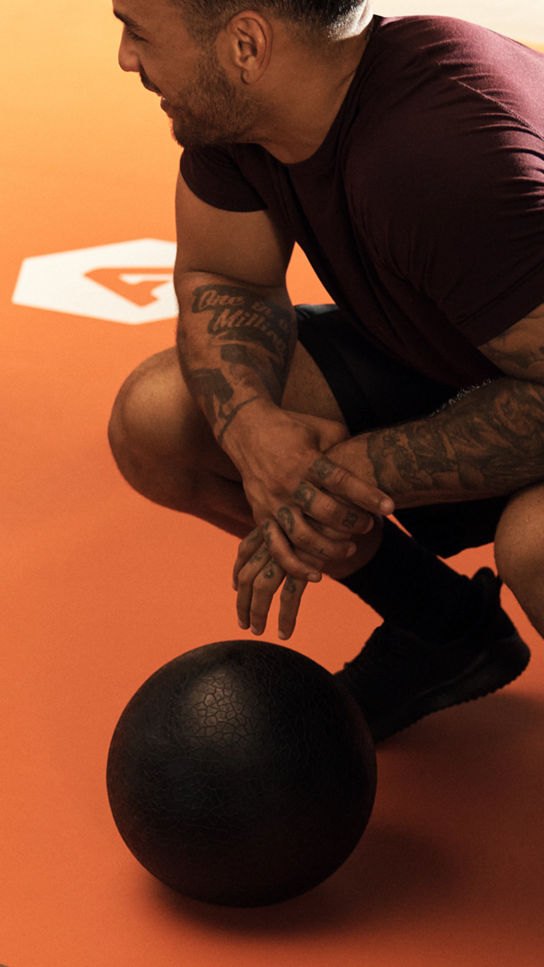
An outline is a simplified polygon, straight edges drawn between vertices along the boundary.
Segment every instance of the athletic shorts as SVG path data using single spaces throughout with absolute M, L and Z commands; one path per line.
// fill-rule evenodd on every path
M 364 337 L 344 318 L 336 306 L 303 306 L 296 306 L 300 342 L 310 354 L 321 371 L 337 401 L 351 435 L 389 426 L 431 414 L 457 395 L 458 389 L 431 379 L 390 358 L 365 341 Z M 508 496 L 439 504 L 397 510 L 395 517 L 417 540 L 441 557 L 449 557 L 467 548 L 480 546 L 493 541 L 499 519 L 508 501 Z

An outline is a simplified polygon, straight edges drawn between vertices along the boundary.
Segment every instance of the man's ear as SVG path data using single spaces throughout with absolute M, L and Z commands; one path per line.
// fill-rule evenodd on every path
M 259 13 L 252 11 L 244 11 L 235 15 L 221 32 L 218 38 L 218 51 L 222 64 L 229 70 L 237 73 L 241 82 L 246 85 L 253 84 L 261 78 L 269 65 L 272 50 L 273 30 L 271 23 Z

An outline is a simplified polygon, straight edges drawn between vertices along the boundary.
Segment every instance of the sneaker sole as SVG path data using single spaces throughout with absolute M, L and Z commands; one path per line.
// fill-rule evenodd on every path
M 443 683 L 439 689 L 435 688 L 423 693 L 399 710 L 395 718 L 380 722 L 374 722 L 370 727 L 374 742 L 382 741 L 412 725 L 427 715 L 467 702 L 476 700 L 499 690 L 517 679 L 527 667 L 531 656 L 530 648 L 516 635 L 494 642 L 492 657 L 487 651 L 482 654 L 459 676 Z

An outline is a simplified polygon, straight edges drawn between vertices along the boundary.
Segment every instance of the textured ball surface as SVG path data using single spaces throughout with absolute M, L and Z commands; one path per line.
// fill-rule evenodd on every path
M 165 664 L 141 685 L 122 713 L 112 738 L 107 765 L 107 787 L 111 809 L 121 836 L 138 861 L 158 879 L 183 894 L 207 902 L 233 906 L 257 906 L 281 901 L 305 892 L 333 873 L 355 848 L 370 818 L 376 787 L 376 759 L 370 733 L 357 706 L 328 671 L 310 659 L 286 647 L 265 642 L 229 641 L 206 645 L 186 653 Z

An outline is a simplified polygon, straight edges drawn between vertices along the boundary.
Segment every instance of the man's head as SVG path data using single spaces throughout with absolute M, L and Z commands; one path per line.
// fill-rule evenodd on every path
M 344 30 L 346 26 L 367 4 L 367 0 L 259 0 L 256 9 L 275 18 L 288 21 L 301 38 L 318 40 L 328 36 L 333 37 Z M 234 15 L 248 8 L 244 0 L 167 0 L 170 4 L 180 10 L 195 38 L 206 41 L 215 37 Z
M 245 0 L 114 0 L 114 14 L 125 24 L 119 52 L 119 63 L 124 70 L 138 72 L 145 88 L 162 96 L 161 105 L 171 119 L 174 137 L 182 146 L 253 141 L 262 127 L 282 77 L 282 49 L 294 43 L 312 47 L 329 45 L 337 37 L 350 36 L 350 24 L 360 27 L 367 0 L 297 0 L 260 0 L 256 8 L 248 8 Z M 270 68 L 274 48 L 274 68 Z

